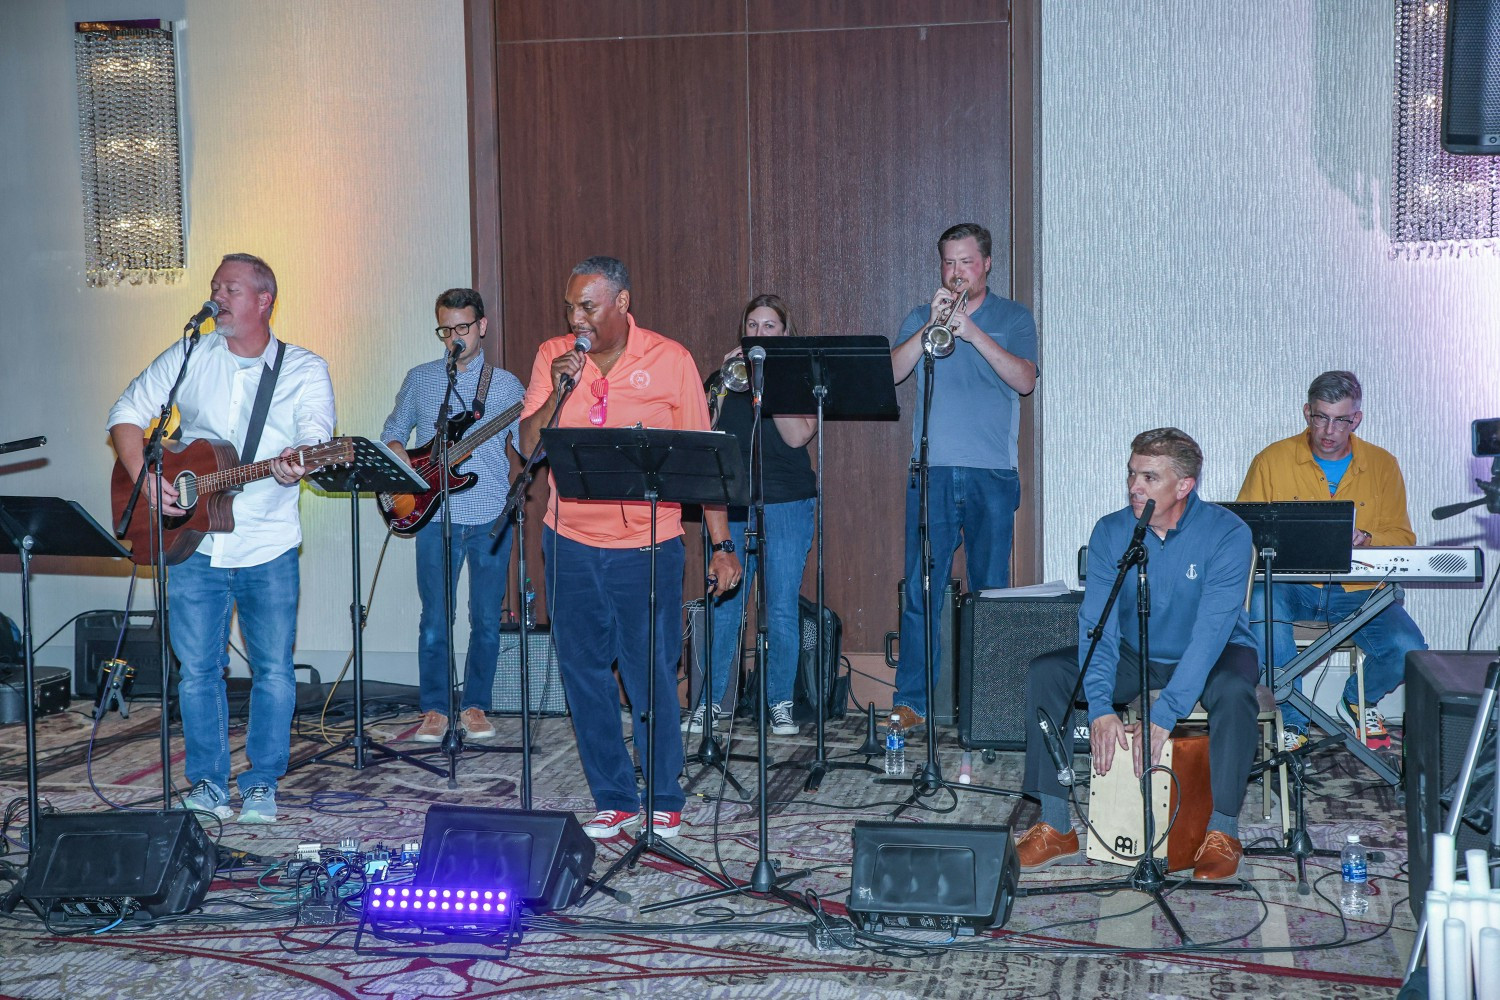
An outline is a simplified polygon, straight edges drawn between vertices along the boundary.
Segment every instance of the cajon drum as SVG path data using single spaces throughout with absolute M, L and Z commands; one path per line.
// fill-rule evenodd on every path
M 1176 785 L 1164 771 L 1154 772 L 1151 779 L 1156 835 L 1160 840 L 1175 808 L 1178 814 L 1165 842 L 1156 847 L 1155 856 L 1166 859 L 1169 872 L 1192 867 L 1194 856 L 1204 837 L 1212 806 L 1206 732 L 1180 728 L 1175 730 L 1162 751 L 1161 766 L 1171 769 L 1178 779 Z M 1140 785 L 1132 765 L 1134 741 L 1129 752 L 1117 748 L 1109 773 L 1091 776 L 1088 814 L 1095 833 L 1087 838 L 1086 855 L 1089 859 L 1133 867 L 1145 849 Z

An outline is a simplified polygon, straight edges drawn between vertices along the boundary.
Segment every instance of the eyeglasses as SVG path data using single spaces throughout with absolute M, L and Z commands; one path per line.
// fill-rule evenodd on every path
M 1353 416 L 1340 416 L 1331 418 L 1323 413 L 1313 412 L 1308 415 L 1308 420 L 1310 424 L 1321 429 L 1326 429 L 1331 423 L 1337 430 L 1344 431 L 1351 430 L 1355 422 Z
M 609 386 L 607 379 L 599 378 L 591 383 L 590 389 L 597 402 L 591 406 L 588 412 L 588 420 L 595 426 L 603 426 L 607 417 L 607 405 Z
M 478 325 L 478 320 L 475 321 L 463 323 L 450 326 L 438 326 L 434 331 L 437 337 L 445 340 L 457 335 L 462 336 L 472 328 Z

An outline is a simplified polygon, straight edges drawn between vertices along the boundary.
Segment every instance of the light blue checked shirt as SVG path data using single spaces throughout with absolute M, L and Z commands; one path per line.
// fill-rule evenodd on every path
M 457 473 L 477 472 L 479 479 L 471 489 L 452 495 L 452 522 L 467 525 L 487 523 L 498 515 L 509 489 L 510 462 L 505 447 L 507 439 L 518 445 L 518 420 L 482 445 L 456 468 Z M 397 394 L 395 404 L 382 429 L 381 441 L 397 441 L 407 446 L 415 430 L 415 447 L 433 440 L 435 423 L 447 387 L 446 362 L 441 359 L 420 364 L 408 372 Z M 523 400 L 525 390 L 517 377 L 504 369 L 495 368 L 486 401 L 484 421 L 468 430 L 466 438 Z M 450 409 L 459 414 L 471 407 L 483 365 L 479 357 L 457 373 L 458 400 L 450 403 Z

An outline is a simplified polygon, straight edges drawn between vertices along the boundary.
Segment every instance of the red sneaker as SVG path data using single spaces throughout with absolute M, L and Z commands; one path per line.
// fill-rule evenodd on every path
M 609 839 L 627 832 L 640 824 L 640 815 L 634 811 L 603 810 L 596 813 L 594 817 L 583 825 L 583 829 L 587 836 L 594 839 Z
M 664 838 L 673 838 L 678 836 L 682 827 L 680 811 L 665 811 L 657 810 L 652 813 L 652 827 L 657 836 Z

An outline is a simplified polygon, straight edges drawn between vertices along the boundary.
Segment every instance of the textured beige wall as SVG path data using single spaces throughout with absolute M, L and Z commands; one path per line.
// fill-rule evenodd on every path
M 1071 576 L 1074 553 L 1099 515 L 1123 505 L 1125 459 L 1131 435 L 1148 427 L 1175 424 L 1198 438 L 1208 458 L 1200 492 L 1210 500 L 1233 499 L 1250 458 L 1268 442 L 1298 431 L 1306 385 L 1323 369 L 1351 368 L 1366 385 L 1363 436 L 1397 454 L 1407 478 L 1410 514 L 1420 544 L 1483 544 L 1494 563 L 1500 526 L 1481 511 L 1434 523 L 1431 508 L 1478 495 L 1470 480 L 1490 470 L 1469 457 L 1469 420 L 1500 412 L 1500 257 L 1484 256 L 1406 261 L 1387 256 L 1394 36 L 1391 3 L 1338 0 L 1257 3 L 1094 2 L 1043 5 L 1043 279 L 1046 575 Z M 1460 647 L 1481 595 L 1478 590 L 1412 590 L 1407 604 L 1434 648 Z M 1481 645 L 1498 641 L 1494 615 L 1487 615 Z
M 431 304 L 440 289 L 469 281 L 466 97 L 462 0 L 242 0 L 178 0 L 174 3 L 10 0 L 0 6 L 0 90 L 15 97 L 0 108 L 6 142 L 0 157 L 0 287 L 6 307 L 0 330 L 4 353 L 0 439 L 46 432 L 45 466 L 14 471 L 27 456 L 0 458 L 0 493 L 60 495 L 81 501 L 102 523 L 109 519 L 107 487 L 112 458 L 104 428 L 106 412 L 125 382 L 162 349 L 203 299 L 220 254 L 244 250 L 262 255 L 277 271 L 281 293 L 274 325 L 279 334 L 328 358 L 336 391 L 340 432 L 376 437 L 405 368 L 436 353 Z M 84 285 L 72 28 L 74 19 L 164 16 L 187 20 L 183 59 L 190 221 L 188 274 L 180 284 L 93 289 Z M 348 503 L 304 491 L 299 661 L 338 665 L 349 647 Z M 366 637 L 373 675 L 411 681 L 416 619 L 410 544 L 396 540 L 385 562 Z M 50 574 L 39 564 L 34 619 L 43 636 L 79 610 L 124 605 L 126 578 Z M 362 509 L 365 586 L 374 570 L 384 529 L 368 499 Z M 0 579 L 0 611 L 20 613 L 13 572 Z M 69 662 L 71 629 L 43 662 Z M 144 578 L 136 606 L 151 604 Z

